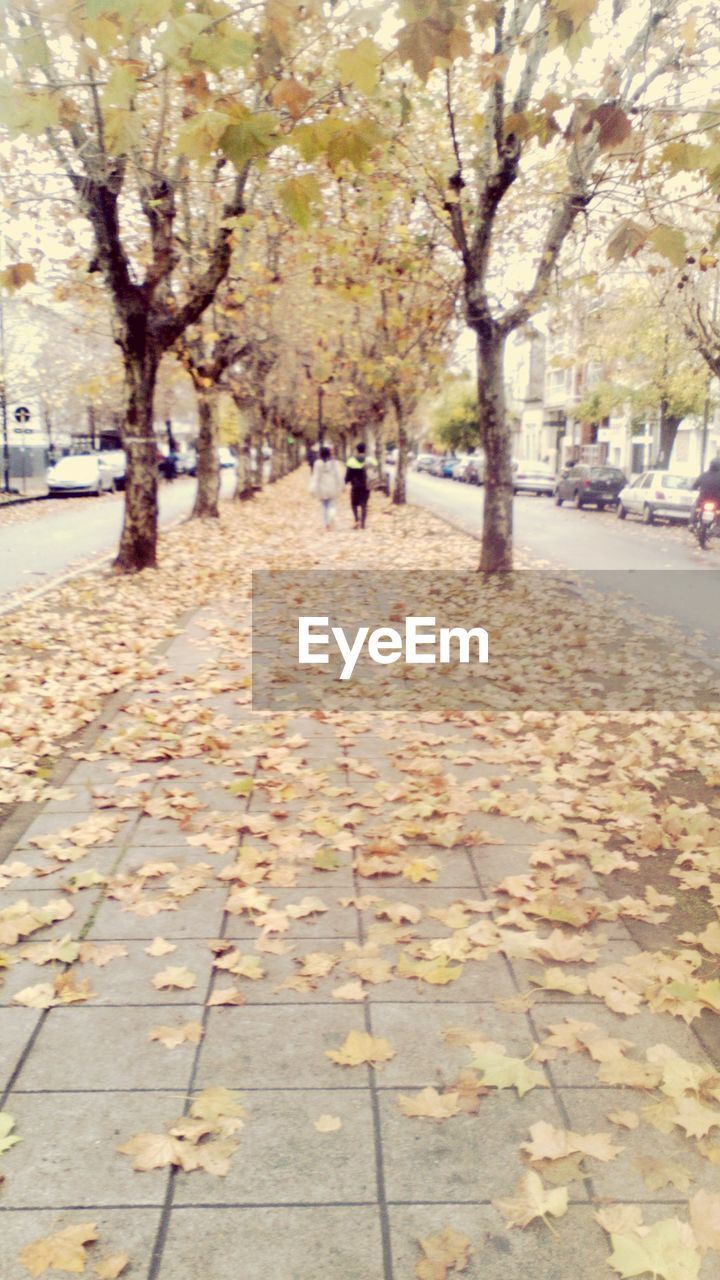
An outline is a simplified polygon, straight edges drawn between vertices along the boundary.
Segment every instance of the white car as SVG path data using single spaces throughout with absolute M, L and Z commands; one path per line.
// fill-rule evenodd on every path
M 114 487 L 113 468 L 98 454 L 87 454 L 83 455 L 70 455 L 62 458 L 48 472 L 46 478 L 50 495 L 90 493 L 99 496 L 103 493 L 112 491 Z
M 628 514 L 637 515 L 647 524 L 652 524 L 657 516 L 672 521 L 689 522 L 697 495 L 692 487 L 694 481 L 689 477 L 662 471 L 647 471 L 625 486 L 619 493 L 617 513 L 620 519 L 625 519 Z
M 437 461 L 437 455 L 425 453 L 417 455 L 412 464 L 412 469 L 417 472 L 428 472 Z
M 219 446 L 218 451 L 218 459 L 220 468 L 235 468 L 237 464 L 237 459 L 228 446 Z
M 538 462 L 516 461 L 514 465 L 513 484 L 514 493 L 532 493 L 540 495 L 554 496 L 556 480 L 554 471 L 549 465 Z

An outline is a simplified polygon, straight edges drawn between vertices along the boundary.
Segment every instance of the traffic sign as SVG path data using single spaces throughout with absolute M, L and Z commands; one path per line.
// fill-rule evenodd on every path
M 31 416 L 29 409 L 24 406 L 18 406 L 14 412 L 14 417 L 16 421 L 21 423 L 29 421 Z

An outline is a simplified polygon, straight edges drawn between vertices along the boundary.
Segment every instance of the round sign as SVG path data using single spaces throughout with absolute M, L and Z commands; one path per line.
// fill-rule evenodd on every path
M 31 416 L 29 409 L 24 406 L 18 406 L 14 412 L 14 417 L 17 422 L 28 422 Z

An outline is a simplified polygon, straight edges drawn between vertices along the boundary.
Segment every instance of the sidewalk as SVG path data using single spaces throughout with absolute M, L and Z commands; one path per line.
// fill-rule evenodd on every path
M 477 544 L 425 516 L 373 500 L 369 530 L 355 534 L 343 508 L 337 532 L 324 534 L 304 493 L 305 476 L 288 478 L 251 508 L 226 517 L 224 570 L 166 649 L 163 670 L 126 695 L 0 868 L 0 965 L 7 963 L 0 998 L 1 1111 L 12 1117 L 19 1142 L 5 1153 L 0 1119 L 1 1280 L 73 1270 L 157 1280 L 443 1280 L 460 1271 L 467 1280 L 579 1280 L 604 1274 L 641 1275 L 638 1260 L 671 1280 L 717 1275 L 720 1240 L 720 1085 L 710 1037 L 698 1038 L 720 997 L 699 963 L 703 942 L 677 943 L 686 960 L 657 955 L 673 896 L 652 889 L 651 859 L 670 853 L 678 897 L 687 888 L 710 899 L 704 959 L 716 967 L 718 812 L 695 795 L 685 804 L 656 785 L 705 750 L 708 787 L 717 786 L 707 728 L 697 713 L 683 731 L 657 719 L 645 738 L 630 725 L 504 723 L 426 714 L 412 721 L 369 708 L 365 717 L 255 714 L 250 710 L 247 575 L 258 567 L 474 567 Z M 639 868 L 633 893 L 612 892 L 612 874 Z M 276 539 L 259 546 L 252 533 L 272 526 Z M 658 937 L 642 950 L 636 924 Z

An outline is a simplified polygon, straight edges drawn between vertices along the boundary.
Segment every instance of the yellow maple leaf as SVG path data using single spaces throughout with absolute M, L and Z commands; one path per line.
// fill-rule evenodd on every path
M 459 1093 L 451 1090 L 441 1095 L 434 1087 L 427 1087 L 415 1095 L 400 1095 L 398 1099 L 398 1105 L 403 1114 L 409 1117 L 442 1120 L 462 1113 L 463 1109 L 460 1103 Z
M 21 1250 L 20 1260 L 32 1276 L 37 1276 L 50 1268 L 73 1273 L 83 1273 L 86 1265 L 86 1245 L 97 1239 L 96 1226 L 92 1223 L 83 1223 L 68 1227 L 54 1234 L 31 1243 Z
M 349 1032 L 343 1044 L 339 1050 L 325 1050 L 326 1056 L 339 1065 L 348 1066 L 355 1066 L 365 1064 L 375 1066 L 390 1059 L 395 1056 L 395 1051 L 390 1046 L 387 1041 L 381 1038 L 374 1038 L 366 1032 L 353 1030 Z
M 196 975 L 186 967 L 180 966 L 171 966 L 152 977 L 152 985 L 157 989 L 190 989 L 196 985 Z
M 461 1273 L 468 1265 L 470 1240 L 447 1225 L 437 1234 L 420 1240 L 419 1245 L 425 1256 L 416 1264 L 415 1273 L 418 1280 L 445 1280 L 450 1269 Z
M 161 1025 L 152 1029 L 148 1034 L 148 1040 L 161 1042 L 167 1048 L 172 1049 L 184 1043 L 198 1044 L 203 1034 L 203 1029 L 201 1024 L 197 1022 L 190 1022 L 178 1027 Z

